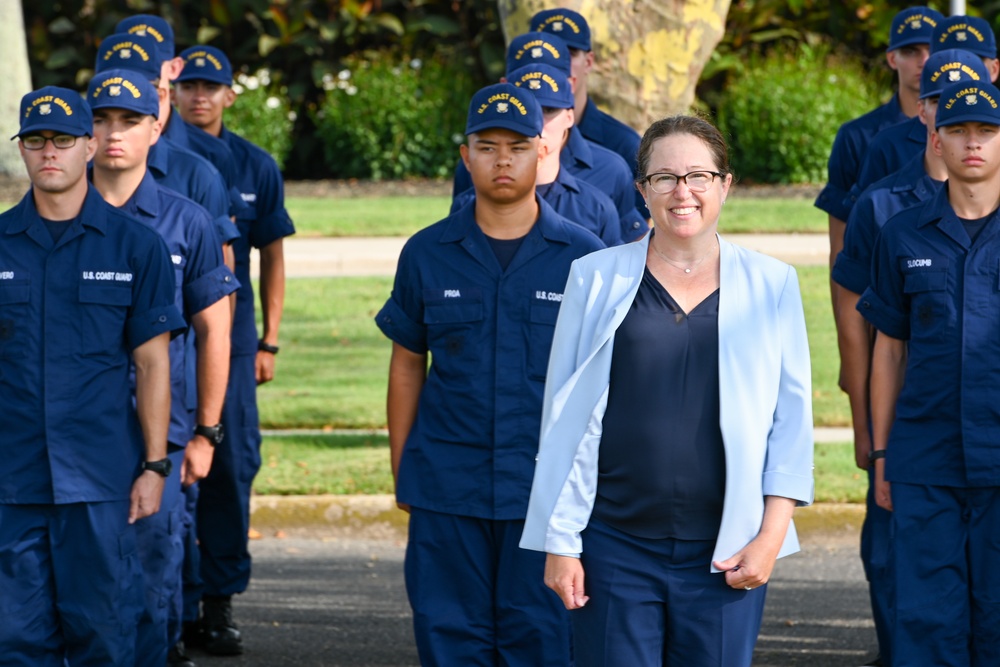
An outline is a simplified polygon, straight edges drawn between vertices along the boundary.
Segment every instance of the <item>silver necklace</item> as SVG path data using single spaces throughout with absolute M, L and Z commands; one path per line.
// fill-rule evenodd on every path
M 659 250 L 650 240 L 650 246 L 657 255 L 663 260 L 687 274 L 691 273 L 693 269 L 698 267 L 714 250 L 716 246 L 712 246 L 708 252 L 700 258 L 695 261 L 688 267 L 686 267 L 669 258 Z

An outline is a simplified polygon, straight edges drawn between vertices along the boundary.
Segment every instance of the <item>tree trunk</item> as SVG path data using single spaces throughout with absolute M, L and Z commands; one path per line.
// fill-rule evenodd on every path
M 526 31 L 531 16 L 541 9 L 558 6 L 579 11 L 589 22 L 596 65 L 589 78 L 588 88 L 592 98 L 612 115 L 642 132 L 653 120 L 689 110 L 694 100 L 695 88 L 704 66 L 724 33 L 730 0 L 542 0 L 497 0 L 507 40 Z
M 0 80 L 0 176 L 26 178 L 25 170 L 16 143 L 6 139 L 16 134 L 19 128 L 20 102 L 21 98 L 32 89 L 21 0 L 0 0 L 0 62 L 4 63 L 4 72 Z

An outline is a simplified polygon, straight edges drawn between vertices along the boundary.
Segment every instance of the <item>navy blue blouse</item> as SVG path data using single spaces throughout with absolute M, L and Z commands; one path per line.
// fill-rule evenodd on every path
M 647 268 L 632 306 L 616 333 L 611 366 L 609 395 L 599 453 L 599 476 L 593 517 L 638 538 L 716 539 L 721 519 L 725 479 L 725 457 L 720 426 L 718 349 L 718 289 L 689 312 L 685 313 Z

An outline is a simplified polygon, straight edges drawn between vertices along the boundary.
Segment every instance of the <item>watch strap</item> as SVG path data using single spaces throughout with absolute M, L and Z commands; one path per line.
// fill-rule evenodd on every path
M 154 472 L 165 478 L 169 477 L 172 470 L 172 461 L 168 458 L 155 461 L 144 461 L 141 467 L 143 471 L 149 470 Z
M 194 432 L 195 435 L 199 435 L 205 437 L 210 443 L 213 446 L 220 444 L 224 438 L 224 430 L 221 422 L 213 426 L 208 426 L 200 424 L 196 425 Z
M 259 340 L 258 345 L 258 350 L 270 353 L 275 355 L 280 351 L 280 347 L 275 345 L 271 345 L 262 340 Z

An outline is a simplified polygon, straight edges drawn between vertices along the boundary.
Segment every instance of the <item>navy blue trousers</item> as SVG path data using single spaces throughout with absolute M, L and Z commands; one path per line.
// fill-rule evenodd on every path
M 518 548 L 524 520 L 501 521 L 466 517 L 412 508 L 404 570 L 408 597 L 413 610 L 416 641 L 421 664 L 425 667 L 491 667 L 496 665 L 545 667 L 565 667 L 570 664 L 570 638 L 569 615 L 556 594 L 545 587 L 543 580 L 545 554 Z
M 134 664 L 136 628 L 142 607 L 142 578 L 137 555 L 136 527 L 127 524 L 129 501 L 52 505 L 0 505 L 0 667 L 102 667 Z
M 866 513 L 861 532 L 860 555 L 868 583 L 872 613 L 881 657 L 884 664 L 891 665 L 892 651 L 891 631 L 893 623 L 892 603 L 893 599 L 892 555 L 893 539 L 892 513 L 878 506 L 875 501 L 874 492 L 874 464 L 868 468 L 869 487 L 866 497 Z
M 172 473 L 166 481 L 159 512 L 136 523 L 139 557 L 144 579 L 144 607 L 137 630 L 136 666 L 164 667 L 169 647 L 179 640 L 176 622 L 170 627 L 170 618 L 179 619 L 181 612 L 183 545 L 183 495 L 181 490 L 180 473 L 185 451 L 175 446 L 171 446 L 170 458 L 173 465 Z
M 762 620 L 767 585 L 748 591 L 733 589 L 726 584 L 724 574 L 710 572 L 714 540 L 640 539 L 593 519 L 583 533 L 584 591 L 590 598 L 586 606 L 571 613 L 576 667 L 618 666 L 643 667 L 749 667 Z
M 893 667 L 993 667 L 1000 664 L 1000 487 L 966 488 L 914 485 L 894 482 L 891 487 L 895 533 L 895 620 L 893 636 Z
M 261 438 L 256 400 L 255 355 L 232 356 L 225 406 L 222 417 L 225 434 L 223 442 L 217 445 L 210 474 L 199 483 L 196 528 L 200 547 L 201 571 L 205 596 L 227 596 L 245 591 L 250 580 L 251 560 L 248 548 L 249 510 L 252 483 L 260 467 Z

